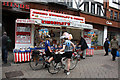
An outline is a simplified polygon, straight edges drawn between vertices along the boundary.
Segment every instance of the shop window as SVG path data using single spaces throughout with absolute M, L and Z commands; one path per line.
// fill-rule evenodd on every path
M 84 5 L 84 10 L 85 12 L 89 12 L 89 2 L 86 2 Z
M 95 14 L 95 4 L 93 3 L 91 3 L 91 13 Z
M 101 6 L 99 5 L 97 5 L 97 14 L 100 15 L 101 15 Z
M 92 46 L 103 46 L 103 31 L 101 31 L 97 29 L 93 29 L 93 31 L 91 43 Z
M 110 19 L 113 19 L 113 10 L 111 10 L 110 17 Z
M 115 12 L 114 15 L 114 19 L 117 20 L 118 12 Z

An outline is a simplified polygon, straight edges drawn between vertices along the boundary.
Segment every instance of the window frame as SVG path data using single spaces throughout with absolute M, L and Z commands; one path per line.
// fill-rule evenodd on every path
M 118 18 L 118 12 L 115 11 L 114 14 L 114 18 L 116 21 Z M 116 16 L 116 14 L 117 14 L 117 15 Z M 116 18 L 117 19 L 115 19 L 115 18 Z
M 91 3 L 91 12 L 92 14 L 95 14 L 95 3 Z M 92 11 L 93 11 L 92 4 L 94 7 L 94 13 Z
M 111 10 L 110 15 L 110 19 L 113 19 L 113 10 Z M 111 13 L 112 11 L 112 15 L 111 17 Z
M 99 5 L 97 5 L 97 15 L 99 15 L 101 16 L 101 6 Z M 98 8 L 99 6 L 99 10 L 98 12 Z M 98 14 L 98 13 L 99 13 L 100 14 Z
M 89 6 L 89 2 L 85 2 L 84 5 L 84 11 L 86 12 L 89 12 Z M 86 7 L 87 7 L 87 11 L 86 11 Z M 87 4 L 88 6 L 88 7 L 86 6 Z

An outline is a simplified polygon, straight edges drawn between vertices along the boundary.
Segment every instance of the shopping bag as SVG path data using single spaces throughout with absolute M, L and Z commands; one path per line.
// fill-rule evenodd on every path
M 110 48 L 109 50 L 108 48 L 108 52 L 111 52 Z
M 119 52 L 118 50 L 116 53 L 116 57 L 120 57 Z

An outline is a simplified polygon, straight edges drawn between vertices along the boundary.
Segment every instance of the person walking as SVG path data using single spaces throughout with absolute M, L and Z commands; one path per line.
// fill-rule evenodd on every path
M 8 41 L 9 37 L 8 37 L 6 32 L 4 32 L 2 38 L 2 60 L 5 65 L 7 62 L 8 48 L 7 50 Z
M 105 43 L 104 41 L 104 46 L 106 54 L 103 56 L 107 56 L 108 54 L 109 44 L 108 39 L 107 37 Z
M 76 46 L 80 45 L 82 52 L 83 50 L 82 56 L 83 54 L 82 59 L 85 59 L 86 55 L 86 50 L 88 47 L 88 46 L 85 39 L 84 38 L 80 36 L 80 40 L 78 44 Z
M 118 39 L 117 41 L 116 37 L 115 35 L 111 41 L 110 45 L 111 49 L 111 53 L 113 57 L 112 58 L 113 61 L 115 61 L 116 57 L 116 53 L 119 47 L 118 43 Z

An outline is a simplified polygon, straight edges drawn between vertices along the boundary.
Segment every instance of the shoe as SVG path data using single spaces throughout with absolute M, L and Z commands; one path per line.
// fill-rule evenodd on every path
M 38 64 L 38 62 L 36 62 L 35 66 L 39 65 Z
M 45 64 L 45 68 L 48 68 L 47 65 L 48 64 Z
M 107 54 L 103 55 L 106 56 L 107 56 Z
M 78 61 L 80 61 L 80 58 L 78 58 Z
M 115 61 L 115 59 L 111 60 L 114 61 Z
M 64 73 L 67 73 L 67 70 L 64 70 Z
M 50 67 L 50 63 L 48 62 L 46 62 L 46 68 L 49 68 Z
M 66 75 L 70 75 L 70 72 L 68 71 L 67 70 Z
M 86 58 L 81 58 L 84 59 Z

